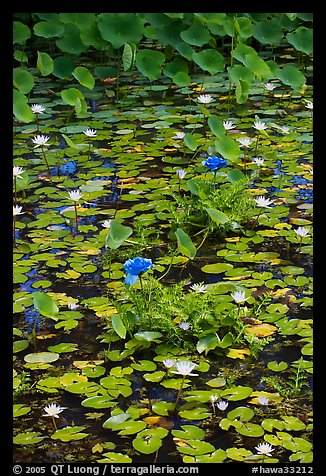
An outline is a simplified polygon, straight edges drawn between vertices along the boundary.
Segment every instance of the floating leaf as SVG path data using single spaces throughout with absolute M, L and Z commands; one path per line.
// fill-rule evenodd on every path
M 22 416 L 30 412 L 31 411 L 31 407 L 25 406 L 22 404 L 14 404 L 13 407 L 13 416 L 14 418 Z
M 195 440 L 203 439 L 205 436 L 205 431 L 197 426 L 193 425 L 181 425 L 182 430 L 172 430 L 172 435 L 178 438 L 187 439 L 185 440 L 192 439 L 197 439 Z
M 122 321 L 122 320 L 118 314 L 114 314 L 111 318 L 113 327 L 116 333 L 123 339 L 125 339 L 127 330 L 125 326 Z
M 269 369 L 276 372 L 280 372 L 287 369 L 288 368 L 288 364 L 286 362 L 282 361 L 279 362 L 275 361 L 269 361 L 267 365 Z
M 82 433 L 82 431 L 87 427 L 83 426 L 68 426 L 66 427 L 58 430 L 54 433 L 51 436 L 52 439 L 66 442 L 70 441 L 79 440 L 84 438 L 88 436 L 88 433 Z
M 50 352 L 40 352 L 36 353 L 31 353 L 24 356 L 24 358 L 25 362 L 33 364 L 40 363 L 51 363 L 59 359 L 60 355 L 58 353 Z
M 89 407 L 98 409 L 101 408 L 107 408 L 118 405 L 116 401 L 111 401 L 110 397 L 108 396 L 94 396 L 84 399 L 81 403 L 81 405 L 85 407 Z
M 38 291 L 32 293 L 34 307 L 39 311 L 41 315 L 52 318 L 57 316 L 56 315 L 58 314 L 59 310 L 57 306 L 50 296 L 46 293 Z
M 156 452 L 162 445 L 162 441 L 159 437 L 155 436 L 149 436 L 139 437 L 139 436 L 133 440 L 132 444 L 135 449 L 141 453 L 146 454 L 150 454 Z
M 181 453 L 189 455 L 200 455 L 208 453 L 215 451 L 215 447 L 211 444 L 207 442 L 198 440 L 190 439 L 187 440 L 187 445 L 185 446 L 177 446 L 178 451 Z
M 226 389 L 221 392 L 221 396 L 226 398 L 231 401 L 236 401 L 240 400 L 245 399 L 250 396 L 252 392 L 252 388 L 251 387 L 243 386 L 235 386 L 237 387 L 232 387 L 228 389 Z
M 122 225 L 118 220 L 114 219 L 110 221 L 110 231 L 108 235 L 106 235 L 106 244 L 109 248 L 114 249 L 115 249 L 119 248 L 124 241 L 131 235 L 133 231 L 132 228 Z
M 35 444 L 41 442 L 45 437 L 39 432 L 24 432 L 26 433 L 21 433 L 14 437 L 13 439 L 13 443 L 15 444 L 24 445 Z

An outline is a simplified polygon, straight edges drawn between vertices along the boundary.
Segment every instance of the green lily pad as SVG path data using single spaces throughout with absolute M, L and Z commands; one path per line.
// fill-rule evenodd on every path
M 83 433 L 82 431 L 87 427 L 83 426 L 77 426 L 69 427 L 69 426 L 62 429 L 57 430 L 56 432 L 51 435 L 51 438 L 55 440 L 59 440 L 65 442 L 83 439 L 84 438 L 88 436 L 88 433 Z
M 252 392 L 252 388 L 250 387 L 242 386 L 238 386 L 236 387 L 232 387 L 228 389 L 226 389 L 221 392 L 221 396 L 226 398 L 231 401 L 236 401 L 240 400 L 245 399 L 250 396 Z
M 169 412 L 173 411 L 175 407 L 175 405 L 173 402 L 157 401 L 159 402 L 155 402 L 152 407 L 152 411 L 161 416 L 168 416 L 169 414 Z
M 203 266 L 201 269 L 204 273 L 215 274 L 223 273 L 224 272 L 229 270 L 233 268 L 233 265 L 232 265 L 228 263 L 214 263 L 212 264 L 208 264 Z
M 241 434 L 242 435 L 252 437 L 259 437 L 263 435 L 264 434 L 264 430 L 260 425 L 252 423 L 246 423 L 241 426 L 237 428 L 237 432 Z
M 48 350 L 51 352 L 62 353 L 73 352 L 78 350 L 78 344 L 72 343 L 62 343 L 53 346 L 49 346 Z
M 149 435 L 151 436 L 142 436 L 144 437 L 139 436 L 135 438 L 132 442 L 133 447 L 138 451 L 141 453 L 146 454 L 150 454 L 156 452 L 162 445 L 162 440 L 157 436 Z
M 59 359 L 60 355 L 58 353 L 52 352 L 39 352 L 35 353 L 27 354 L 24 358 L 25 362 L 32 364 L 36 364 L 40 363 L 42 364 L 46 364 L 54 362 Z
M 96 461 L 99 463 L 122 463 L 124 464 L 128 463 L 132 463 L 132 459 L 127 455 L 120 453 L 108 452 L 103 454 L 104 458 Z
M 142 421 L 126 421 L 124 422 L 115 424 L 112 429 L 114 431 L 119 431 L 118 435 L 129 435 L 137 433 L 142 430 L 146 428 L 146 423 Z
M 188 439 L 187 442 L 187 446 L 177 446 L 177 450 L 181 453 L 189 455 L 193 455 L 196 456 L 201 455 L 215 451 L 215 447 L 211 444 L 207 442 L 199 440 L 192 439 Z
M 190 410 L 183 410 L 179 411 L 179 416 L 188 420 L 201 420 L 211 416 L 211 413 L 207 411 L 207 407 L 197 407 Z
M 26 349 L 29 345 L 29 341 L 25 339 L 21 340 L 18 340 L 13 342 L 13 353 L 17 353 Z
M 203 429 L 198 427 L 194 425 L 181 425 L 182 430 L 172 430 L 171 432 L 173 436 L 183 439 L 194 439 L 199 440 L 204 438 L 206 433 Z
M 283 361 L 279 362 L 275 361 L 269 361 L 267 365 L 269 369 L 276 372 L 280 372 L 287 369 L 288 368 L 288 364 L 287 363 Z
M 155 371 L 157 372 L 149 373 L 145 373 L 143 376 L 143 377 L 146 381 L 153 382 L 160 382 L 166 374 L 166 372 L 162 371 Z
M 243 422 L 246 421 L 250 420 L 254 415 L 254 410 L 248 407 L 238 407 L 233 410 L 229 412 L 228 411 L 227 418 L 232 420 L 237 419 L 238 419 Z
M 157 367 L 157 366 L 154 362 L 147 360 L 140 360 L 136 363 L 132 363 L 131 366 L 134 369 L 138 371 L 144 371 L 148 372 L 155 371 Z
M 105 374 L 106 370 L 105 367 L 98 365 L 99 366 L 91 367 L 87 367 L 82 370 L 82 374 L 89 378 L 94 378 L 99 377 Z
M 23 445 L 35 444 L 41 442 L 45 437 L 39 432 L 24 432 L 26 433 L 21 433 L 16 436 L 12 439 L 14 444 Z
M 84 399 L 81 403 L 81 405 L 85 407 L 97 408 L 107 408 L 118 405 L 116 401 L 111 401 L 109 396 L 94 396 Z
M 16 417 L 22 416 L 30 412 L 31 411 L 31 407 L 25 406 L 22 404 L 14 404 L 13 407 L 13 415 L 14 419 Z

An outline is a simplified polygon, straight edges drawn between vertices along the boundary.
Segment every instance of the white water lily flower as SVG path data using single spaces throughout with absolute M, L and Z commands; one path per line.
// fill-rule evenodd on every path
M 113 220 L 106 220 L 102 223 L 102 227 L 106 228 L 110 228 L 111 222 Z
M 35 148 L 39 146 L 49 145 L 47 144 L 47 142 L 50 138 L 51 137 L 47 136 L 40 134 L 42 135 L 39 135 L 35 136 L 32 140 L 33 143 L 36 144 L 34 147 Z
M 237 291 L 232 294 L 231 295 L 237 304 L 238 303 L 245 302 L 248 298 L 245 297 L 245 292 L 239 291 Z
M 97 130 L 89 128 L 88 128 L 84 131 L 83 132 L 84 134 L 89 137 L 95 137 L 97 133 Z
M 24 169 L 18 166 L 14 166 L 13 169 L 13 177 L 19 178 L 23 178 L 21 176 L 24 171 Z
M 194 374 L 193 375 L 192 370 L 198 365 L 194 363 L 189 361 L 179 361 L 175 363 L 176 371 L 172 371 L 173 373 L 182 375 L 183 376 L 198 376 L 198 374 Z
M 13 206 L 13 216 L 15 216 L 20 215 L 25 213 L 22 210 L 22 206 Z
M 213 102 L 213 97 L 211 95 L 205 94 L 201 94 L 203 95 L 199 95 L 198 98 L 197 98 L 200 103 L 207 104 L 211 102 L 212 100 Z
M 228 406 L 228 402 L 226 401 L 221 400 L 221 401 L 216 403 L 216 407 L 217 406 L 219 410 L 224 411 Z
M 295 232 L 298 236 L 303 238 L 304 237 L 308 235 L 309 234 L 309 230 L 307 228 L 303 227 L 299 227 L 295 230 L 294 230 Z
M 311 101 L 307 101 L 307 103 L 305 107 L 308 109 L 313 110 L 313 103 Z
M 183 179 L 185 176 L 186 175 L 186 171 L 182 169 L 178 169 L 176 172 L 176 176 L 177 175 L 179 179 Z
M 183 139 L 185 135 L 185 133 L 183 132 L 177 132 L 173 138 L 176 139 Z
M 76 303 L 72 302 L 68 302 L 68 304 L 67 305 L 70 310 L 75 310 L 80 306 Z
M 62 407 L 58 405 L 54 404 L 47 405 L 49 406 L 44 407 L 46 414 L 42 416 L 48 416 L 52 417 L 59 418 L 58 414 L 62 412 L 63 410 L 67 408 L 68 407 Z
M 245 137 L 246 138 L 243 138 L 237 139 L 240 144 L 245 147 L 249 147 L 253 141 L 253 139 Z
M 267 406 L 269 402 L 269 399 L 263 396 L 259 396 L 258 399 L 259 404 L 265 406 Z
M 78 190 L 73 190 L 75 191 L 71 191 L 67 192 L 69 193 L 69 199 L 70 199 L 76 202 L 80 200 L 83 196 L 83 194 Z
M 44 112 L 45 111 L 45 107 L 41 105 L 36 104 L 32 104 L 34 105 L 31 105 L 32 112 L 35 114 L 40 114 Z
M 260 443 L 259 445 L 255 447 L 255 448 L 259 454 L 265 455 L 268 456 L 272 456 L 271 453 L 276 449 L 273 449 L 272 445 L 271 445 L 267 443 Z
M 162 361 L 164 362 L 163 363 L 166 368 L 170 368 L 174 366 L 175 365 L 175 361 L 172 359 L 166 359 Z
M 256 203 L 257 206 L 263 208 L 271 208 L 270 205 L 272 202 L 273 204 L 273 200 L 268 199 L 270 198 L 266 198 L 263 196 L 259 196 L 259 197 L 254 199 Z
M 253 126 L 256 130 L 261 131 L 266 130 L 267 128 L 266 123 L 260 121 L 256 121 Z
M 235 128 L 236 127 L 233 123 L 232 121 L 222 121 L 223 126 L 225 130 L 230 130 Z
M 205 284 L 201 283 L 196 283 L 189 287 L 195 292 L 198 293 L 205 293 L 207 290 L 207 286 Z
M 272 83 L 268 82 L 264 84 L 264 88 L 268 91 L 272 91 L 278 86 Z
M 254 162 L 257 166 L 261 167 L 259 166 L 263 166 L 264 162 L 264 159 L 262 158 L 254 157 L 253 160 L 253 164 Z

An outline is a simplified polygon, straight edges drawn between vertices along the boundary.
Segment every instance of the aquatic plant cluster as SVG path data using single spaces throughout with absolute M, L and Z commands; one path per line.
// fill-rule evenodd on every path
M 312 15 L 308 13 L 287 14 L 171 13 L 133 14 L 35 13 L 14 15 L 14 121 L 13 174 L 14 344 L 14 457 L 16 462 L 183 463 L 312 463 L 312 300 L 313 180 L 312 151 Z

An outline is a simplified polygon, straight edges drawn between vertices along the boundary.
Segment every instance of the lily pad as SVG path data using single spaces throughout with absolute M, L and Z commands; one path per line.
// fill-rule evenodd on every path
M 35 353 L 27 354 L 24 358 L 25 362 L 32 364 L 44 363 L 48 364 L 54 362 L 59 359 L 60 355 L 58 353 L 52 352 L 37 352 L 39 353 Z

